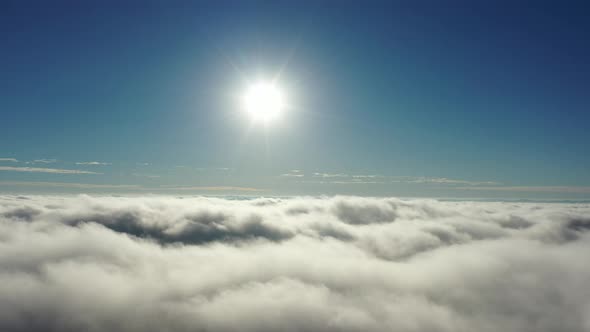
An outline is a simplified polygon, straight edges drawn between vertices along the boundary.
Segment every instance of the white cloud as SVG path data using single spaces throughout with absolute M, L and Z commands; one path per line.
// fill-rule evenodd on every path
M 112 163 L 102 162 L 94 161 L 91 161 L 87 162 L 76 162 L 76 165 L 81 165 L 98 166 L 103 166 L 112 165 Z
M 485 186 L 477 186 L 473 187 L 459 187 L 455 189 L 468 190 L 495 191 L 518 192 L 539 192 L 562 193 L 590 193 L 590 187 L 586 186 L 495 186 L 491 187 Z
M 281 177 L 300 178 L 305 177 L 305 175 L 303 171 L 296 169 L 292 169 L 294 170 L 289 170 L 289 171 L 285 173 L 280 175 Z
M 394 182 L 416 183 L 423 184 L 430 184 L 453 185 L 467 185 L 471 186 L 486 185 L 499 185 L 500 183 L 492 181 L 473 181 L 447 178 L 443 177 L 393 177 L 396 178 Z
M 56 163 L 57 161 L 57 159 L 38 159 L 34 160 L 30 163 L 44 163 L 42 164 Z
M 285 173 L 280 175 L 282 177 L 304 177 L 304 174 L 296 173 Z
M 66 174 L 103 174 L 89 171 L 80 170 L 64 169 L 48 168 L 26 167 L 18 167 L 0 166 L 0 171 L 28 172 L 39 173 L 43 173 Z
M 155 178 L 159 178 L 162 176 L 158 175 L 151 174 L 139 173 L 133 173 L 130 175 L 137 177 Z
M 0 158 L 0 162 L 18 162 L 18 160 L 14 158 Z
M 386 184 L 397 183 L 420 184 L 449 185 L 481 186 L 485 185 L 489 186 L 500 185 L 500 183 L 492 181 L 474 181 L 441 177 L 428 177 L 422 176 L 418 177 L 412 176 L 388 176 L 372 174 L 355 174 L 351 175 L 343 173 L 336 173 L 314 172 L 311 177 L 316 179 L 300 181 L 305 183 L 328 184 Z M 306 176 L 299 171 L 290 171 L 279 176 L 289 178 L 302 178 Z
M 205 331 L 443 331 L 588 331 L 590 327 L 590 270 L 585 253 L 590 252 L 590 204 L 495 203 L 491 202 L 449 202 L 351 197 L 235 200 L 194 197 L 81 197 L 22 196 L 0 196 L 0 331 Z
M 37 187 L 46 188 L 44 187 L 59 188 L 66 188 L 89 189 L 141 189 L 141 187 L 134 185 L 125 185 L 103 184 L 72 183 L 64 182 L 40 182 L 18 181 L 1 181 L 0 186 L 16 186 Z
M 164 187 L 155 188 L 153 189 L 164 190 L 169 190 L 190 191 L 246 191 L 251 192 L 264 191 L 264 189 L 249 187 L 227 186 L 162 186 Z
M 315 177 L 330 178 L 342 178 L 349 177 L 349 175 L 342 173 L 324 173 L 317 172 L 313 173 L 314 178 Z
M 380 184 L 387 183 L 382 181 L 377 181 L 365 180 L 356 178 L 356 179 L 341 181 L 332 181 L 328 183 L 335 184 Z

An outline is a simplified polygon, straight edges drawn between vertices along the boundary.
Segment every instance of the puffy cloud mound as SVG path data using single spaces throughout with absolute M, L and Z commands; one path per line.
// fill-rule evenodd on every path
M 206 198 L 142 197 L 44 196 L 0 196 L 0 331 L 400 331 L 590 331 L 590 211 L 589 204 L 466 202 L 348 197 L 237 200 Z

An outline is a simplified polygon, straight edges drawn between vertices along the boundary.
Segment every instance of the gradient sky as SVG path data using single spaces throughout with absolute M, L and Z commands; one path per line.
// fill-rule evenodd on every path
M 590 92 L 589 5 L 586 1 L 439 1 L 329 2 L 245 1 L 1 1 L 0 10 L 0 192 L 112 192 L 282 195 L 301 194 L 344 194 L 455 197 L 590 198 Z M 240 109 L 239 98 L 251 80 L 277 78 L 292 107 L 269 126 L 252 125 Z

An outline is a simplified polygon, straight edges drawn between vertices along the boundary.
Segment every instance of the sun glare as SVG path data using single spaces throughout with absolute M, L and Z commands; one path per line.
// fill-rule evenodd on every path
M 249 87 L 244 96 L 244 102 L 245 110 L 249 113 L 253 120 L 267 122 L 276 118 L 283 110 L 285 106 L 282 92 L 274 84 L 262 82 L 253 85 Z

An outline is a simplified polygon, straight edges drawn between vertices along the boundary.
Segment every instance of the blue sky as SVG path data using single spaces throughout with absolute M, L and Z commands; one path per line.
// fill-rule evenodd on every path
M 589 110 L 590 59 L 588 8 L 586 2 L 496 1 L 272 2 L 134 1 L 2 1 L 0 13 L 0 192 L 31 191 L 244 194 L 266 195 L 335 194 L 459 197 L 590 198 Z M 252 125 L 240 107 L 239 98 L 251 80 L 276 78 L 291 106 L 276 122 L 266 126 Z

